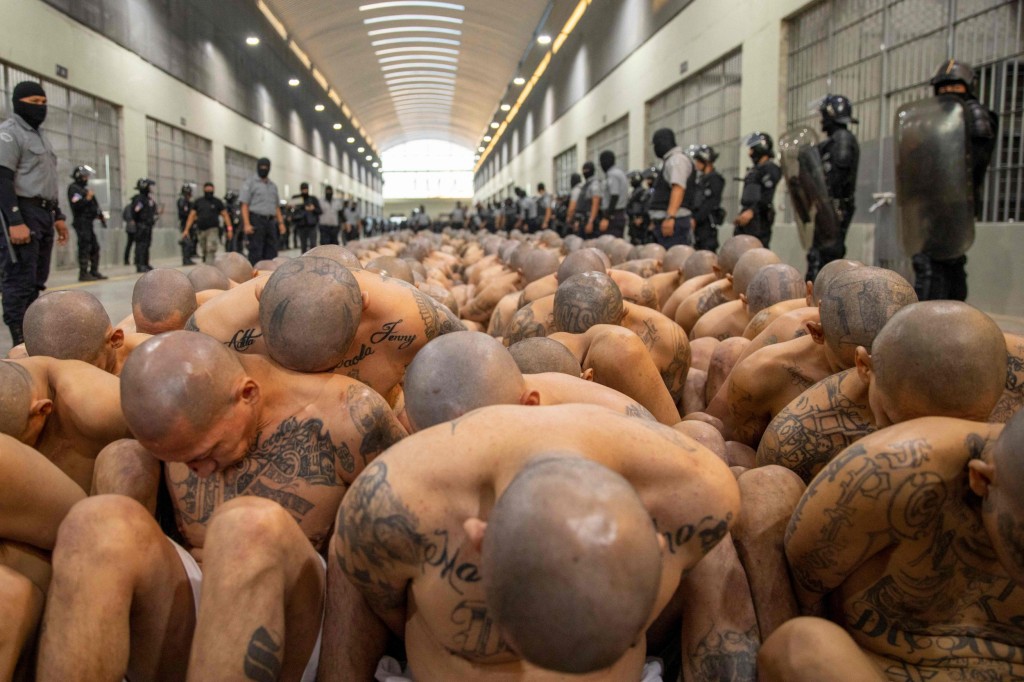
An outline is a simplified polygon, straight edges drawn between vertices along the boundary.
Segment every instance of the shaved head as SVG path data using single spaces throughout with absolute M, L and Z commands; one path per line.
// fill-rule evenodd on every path
M 525 281 L 528 284 L 547 276 L 553 274 L 558 271 L 559 265 L 559 258 L 557 252 L 547 249 L 534 249 L 525 255 L 522 261 L 522 274 Z
M 986 502 L 982 507 L 986 526 L 1001 564 L 1018 584 L 1024 583 L 1024 516 L 1021 512 L 1024 507 L 1024 411 L 1018 411 L 1007 423 L 992 449 L 992 463 L 995 468 L 995 484 L 990 487 Z
M 523 376 L 512 357 L 500 342 L 484 333 L 467 331 L 448 334 L 432 340 L 418 352 L 406 371 L 404 387 L 407 413 L 416 429 L 420 430 L 455 419 L 472 410 L 491 405 L 518 404 L 525 390 Z
M 700 250 L 691 255 L 686 261 L 683 268 L 683 275 L 684 279 L 688 279 L 713 273 L 715 268 L 718 264 L 718 257 L 713 251 Z
M 632 247 L 624 241 L 618 240 L 609 244 L 606 250 L 609 260 L 612 265 L 620 265 L 628 260 Z
M 596 249 L 587 248 L 574 251 L 564 258 L 557 271 L 557 278 L 559 282 L 564 282 L 576 275 L 588 272 L 606 272 L 607 267 Z
M 640 253 L 639 258 L 650 258 L 658 261 L 663 262 L 666 256 L 666 250 L 661 244 L 651 243 L 640 247 Z
M 676 271 L 682 271 L 686 262 L 696 252 L 692 247 L 684 245 L 677 245 L 670 248 L 665 254 L 663 260 L 663 271 L 667 272 Z
M 15 362 L 5 361 L 0 361 L 0 432 L 18 438 L 24 433 L 27 427 L 32 400 L 32 382 L 28 371 Z
M 583 248 L 584 243 L 585 243 L 583 239 L 577 235 L 567 235 L 564 240 L 562 246 L 563 251 L 567 254 Z
M 185 324 L 197 307 L 195 291 L 186 274 L 174 269 L 161 268 L 145 273 L 136 281 L 132 296 L 132 312 L 138 332 L 155 335 L 184 328 Z
M 608 275 L 601 272 L 586 272 L 560 282 L 555 294 L 553 311 L 554 315 L 555 327 L 558 331 L 573 333 L 583 333 L 595 325 L 600 324 L 618 325 L 624 314 L 623 300 L 619 287 Z
M 827 289 L 833 280 L 840 274 L 846 271 L 854 268 L 864 266 L 859 262 L 850 260 L 840 259 L 828 263 L 822 267 L 815 279 L 813 285 L 813 303 L 818 306 L 821 296 Z
M 410 284 L 415 284 L 413 271 L 408 262 L 401 258 L 390 256 L 378 256 L 367 263 L 365 269 L 371 272 L 375 272 L 384 276 L 404 281 Z
M 227 290 L 230 286 L 230 281 L 227 275 L 217 268 L 213 266 L 203 264 L 195 267 L 188 273 L 188 278 L 193 288 L 196 293 L 203 291 L 215 289 L 218 290 Z
M 321 257 L 330 259 L 349 269 L 362 269 L 362 265 L 356 255 L 346 248 L 339 245 L 320 245 L 306 252 L 305 256 Z
M 911 284 L 896 272 L 880 268 L 863 266 L 856 268 L 849 268 L 837 274 L 822 293 L 819 306 L 821 325 L 829 350 L 844 368 L 853 367 L 856 348 L 861 345 L 872 352 L 874 339 L 897 311 L 917 301 L 917 296 Z M 1004 342 L 1003 352 L 1004 360 L 1006 355 Z
M 231 280 L 237 283 L 243 283 L 254 278 L 254 267 L 245 256 L 237 252 L 228 252 L 216 258 L 214 266 L 222 271 Z
M 791 266 L 784 264 L 774 264 L 762 267 L 747 288 L 746 295 L 748 310 L 751 316 L 775 304 L 794 299 L 802 299 L 806 293 L 806 284 L 801 273 Z
M 553 372 L 566 374 L 579 378 L 583 372 L 580 363 L 568 348 L 554 340 L 544 337 L 537 337 L 525 339 L 511 345 L 507 350 L 523 374 L 533 374 Z
M 332 260 L 307 255 L 292 260 L 278 268 L 269 278 L 259 301 L 259 318 L 269 355 L 284 367 L 301 372 L 324 372 L 334 370 L 343 359 L 354 338 L 361 318 L 362 298 L 358 284 L 349 270 Z
M 654 525 L 632 485 L 619 474 L 583 458 L 559 457 L 536 459 L 526 465 L 499 496 L 490 515 L 483 540 L 481 565 L 486 603 L 502 633 L 524 659 L 543 668 L 566 673 L 580 674 L 605 669 L 619 660 L 643 632 L 656 601 L 661 575 L 661 556 Z
M 254 267 L 257 270 L 263 272 L 271 272 L 275 270 L 279 265 L 273 260 L 266 260 L 266 259 L 257 262 Z
M 743 254 L 752 249 L 758 248 L 762 248 L 763 244 L 755 237 L 748 235 L 737 235 L 725 241 L 720 250 L 718 258 L 718 267 L 726 274 L 732 274 L 739 260 Z
M 32 303 L 26 311 L 23 324 L 26 351 L 31 356 L 45 356 L 61 359 L 80 360 L 94 365 L 103 353 L 111 324 L 108 313 L 98 299 L 85 291 L 56 291 L 45 294 Z
M 895 313 L 875 339 L 871 359 L 881 404 L 872 403 L 872 410 L 879 406 L 893 423 L 923 416 L 942 416 L 985 421 L 1002 394 L 1006 381 L 1007 361 L 1005 338 L 993 320 L 980 311 L 964 303 L 951 301 L 932 301 L 909 305 Z
M 762 248 L 756 248 L 747 251 L 740 258 L 733 271 L 733 290 L 738 293 L 746 293 L 751 283 L 762 268 L 766 266 L 780 263 L 781 259 L 772 251 Z
M 177 331 L 153 337 L 137 347 L 124 363 L 120 381 L 122 409 L 129 427 L 136 438 L 148 442 L 161 441 L 171 434 L 187 437 L 190 433 L 201 434 L 217 421 L 233 399 L 233 389 L 244 372 L 237 355 L 211 337 L 197 332 Z

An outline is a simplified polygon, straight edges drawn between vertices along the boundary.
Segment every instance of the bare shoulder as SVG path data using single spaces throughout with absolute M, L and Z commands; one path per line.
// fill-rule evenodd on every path
M 960 475 L 967 460 L 980 457 L 984 449 L 997 439 L 1003 428 L 1003 424 L 993 424 L 943 417 L 925 417 L 905 422 L 882 429 L 864 437 L 848 450 L 881 461 L 891 469 L 911 468 L 920 469 L 929 469 L 955 477 Z

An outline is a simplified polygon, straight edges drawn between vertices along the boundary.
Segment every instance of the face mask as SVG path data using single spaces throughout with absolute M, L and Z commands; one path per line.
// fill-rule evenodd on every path
M 47 115 L 47 105 L 32 104 L 18 100 L 14 104 L 14 112 L 20 116 L 29 125 L 35 129 L 39 128 L 45 120 Z
M 214 192 L 212 191 L 204 191 L 204 197 L 208 199 L 212 199 L 214 196 Z
M 600 157 L 600 164 L 604 172 L 607 173 L 609 169 L 614 166 L 614 157 L 610 155 L 602 154 Z
M 268 177 L 270 169 L 268 166 L 259 166 L 257 169 L 257 174 L 259 178 L 264 179 Z
M 326 192 L 325 195 L 325 197 L 327 201 L 331 201 L 333 197 L 333 193 L 331 192 Z
M 653 146 L 655 154 L 659 158 L 664 158 L 669 151 L 676 146 L 674 135 L 671 130 L 665 129 L 660 129 L 653 135 Z
M 141 194 L 146 195 L 150 194 L 151 187 L 147 185 L 148 186 L 145 186 L 140 190 Z
M 595 171 L 592 169 L 584 169 L 583 172 L 583 176 L 584 178 L 590 180 L 593 176 Z

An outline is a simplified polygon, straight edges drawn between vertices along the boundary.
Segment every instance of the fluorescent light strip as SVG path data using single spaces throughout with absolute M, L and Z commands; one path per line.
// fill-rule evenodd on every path
M 435 15 L 405 14 L 399 15 L 390 15 L 365 19 L 363 24 L 367 25 L 397 21 L 436 21 L 445 23 L 462 24 L 463 20 L 458 18 Z
M 424 43 L 445 45 L 458 46 L 461 44 L 459 40 L 431 37 L 402 37 L 398 38 L 393 38 L 377 40 L 371 42 L 371 47 L 377 47 L 387 45 L 405 43 Z
M 437 27 L 407 26 L 409 27 L 399 27 L 373 30 L 368 32 L 370 37 L 381 35 L 391 34 L 395 33 L 412 32 L 438 33 L 458 36 L 462 34 L 461 30 Z
M 406 99 L 443 99 L 450 102 L 455 94 L 451 92 L 435 92 L 431 93 L 391 93 L 391 100 Z
M 434 82 L 449 82 L 454 83 L 455 79 L 455 75 L 438 71 L 429 71 L 415 70 L 413 71 L 404 71 L 385 73 L 384 77 L 389 83 L 394 82 L 404 82 L 404 78 L 409 77 L 431 77 L 441 79 Z
M 458 63 L 458 59 L 455 57 L 425 54 L 408 54 L 396 56 L 380 58 L 379 61 L 382 64 L 386 64 L 420 60 L 433 60 L 450 63 Z
M 287 40 L 287 32 L 283 24 L 273 13 L 263 0 L 258 0 L 257 4 L 258 8 L 282 39 Z
M 403 63 L 388 65 L 382 67 L 382 71 L 386 72 L 404 69 L 429 69 L 447 71 L 458 71 L 458 66 L 449 64 L 438 64 L 427 62 L 403 62 Z
M 455 87 L 448 88 L 441 86 L 421 86 L 412 85 L 408 86 L 402 86 L 388 89 L 392 95 L 417 94 L 439 94 L 454 95 Z
M 451 111 L 451 106 L 435 105 L 431 105 L 427 104 L 423 105 L 418 105 L 406 104 L 393 107 L 396 112 L 425 111 L 434 111 L 447 113 Z
M 395 0 L 391 1 L 366 4 L 359 7 L 359 11 L 371 11 L 381 9 L 387 9 L 405 7 L 426 7 L 440 9 L 448 9 L 456 11 L 465 11 L 465 6 L 460 4 L 436 1 L 434 0 Z
M 412 96 L 408 98 L 393 98 L 393 105 L 421 104 L 444 105 L 450 107 L 454 104 L 450 98 L 425 97 L 421 96 Z
M 454 81 L 451 79 L 446 79 L 438 77 L 424 77 L 399 78 L 390 80 L 387 82 L 388 86 L 405 83 L 440 84 L 446 84 L 453 85 Z
M 390 48 L 376 51 L 375 55 L 379 57 L 386 55 L 415 52 L 421 52 L 425 53 L 429 52 L 452 55 L 459 56 L 459 51 L 454 49 L 446 48 L 428 47 L 424 46 L 422 47 L 408 47 Z

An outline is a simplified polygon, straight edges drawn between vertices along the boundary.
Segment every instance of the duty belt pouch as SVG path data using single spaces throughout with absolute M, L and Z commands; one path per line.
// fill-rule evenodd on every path
M 133 220 L 126 223 L 125 227 L 127 234 L 132 235 L 136 234 L 137 230 L 137 225 Z

